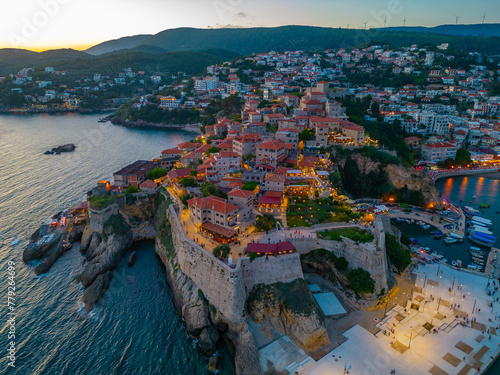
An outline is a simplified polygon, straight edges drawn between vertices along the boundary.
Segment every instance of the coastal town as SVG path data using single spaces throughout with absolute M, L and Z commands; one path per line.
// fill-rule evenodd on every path
M 302 51 L 261 53 L 208 67 L 203 75 L 167 78 L 161 73 L 139 79 L 144 73 L 126 69 L 116 77 L 99 74 L 81 79 L 84 86 L 68 89 L 48 81 L 34 81 L 28 69 L 0 81 L 18 86 L 11 91 L 22 96 L 25 84 L 47 89 L 39 96 L 24 95 L 24 104 L 8 109 L 15 113 L 50 105 L 76 110 L 86 94 L 118 85 L 156 83 L 151 93 L 138 89 L 131 98 L 117 98 L 110 101 L 118 107 L 115 114 L 100 120 L 126 126 L 185 126 L 184 120 L 195 118 L 200 122 L 188 122 L 194 138 L 163 150 L 151 160 L 138 160 L 113 173 L 113 181 L 101 180 L 88 194 L 88 199 L 55 217 L 25 248 L 26 261 L 42 258 L 57 240 L 62 244 L 36 274 L 42 273 L 78 239 L 88 262 L 78 279 L 87 290 L 82 300 L 91 311 L 108 287 L 114 268 L 134 240 L 155 239 L 157 253 L 167 269 L 167 279 L 188 329 L 206 352 L 212 353 L 219 338 L 226 333 L 235 349 L 237 372 L 244 374 L 274 373 L 312 375 L 351 373 L 471 374 L 484 372 L 499 354 L 498 273 L 493 222 L 481 216 L 490 207 L 472 197 L 466 202 L 444 199 L 434 184 L 443 177 L 499 173 L 500 102 L 498 61 L 476 54 L 453 56 L 444 44 L 430 49 L 414 45 L 400 49 L 374 44 L 363 49 L 338 49 L 309 54 Z M 440 241 L 432 250 L 407 235 L 400 224 L 421 227 Z M 467 241 L 474 241 L 468 261 L 448 258 L 439 248 Z M 191 115 L 176 123 L 162 123 L 173 111 L 187 110 Z M 367 354 L 364 362 L 358 358 L 360 350 Z M 46 74 L 63 74 L 47 67 Z M 210 367 L 216 372 L 215 355 Z

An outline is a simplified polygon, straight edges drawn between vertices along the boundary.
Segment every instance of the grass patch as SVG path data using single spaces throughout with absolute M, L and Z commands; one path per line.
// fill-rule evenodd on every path
M 117 199 L 117 197 L 116 196 L 106 195 L 99 195 L 97 196 L 93 196 L 88 199 L 90 208 L 96 210 L 100 211 L 104 209 L 110 205 L 116 203 Z
M 289 208 L 287 215 L 287 222 L 289 227 L 299 227 L 303 226 L 308 227 L 318 223 L 341 222 L 347 222 L 361 218 L 362 214 L 353 212 L 347 204 L 338 201 L 334 201 L 332 197 L 326 198 L 320 198 L 313 200 L 308 199 L 304 197 L 298 197 L 291 200 L 292 204 Z
M 318 232 L 318 236 L 322 239 L 328 240 L 341 241 L 341 236 L 348 238 L 354 241 L 358 241 L 361 243 L 365 243 L 372 242 L 374 238 L 372 234 L 369 231 L 360 229 L 361 228 L 342 228 L 329 230 L 322 232 Z

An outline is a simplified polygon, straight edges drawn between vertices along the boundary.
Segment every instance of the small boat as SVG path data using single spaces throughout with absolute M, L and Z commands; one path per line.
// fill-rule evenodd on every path
M 430 225 L 428 224 L 425 225 L 424 226 L 423 224 L 422 229 L 426 230 L 430 228 Z
M 437 252 L 433 252 L 429 254 L 439 260 L 443 259 L 443 257 L 444 257 L 442 253 Z
M 483 203 L 479 206 L 481 206 L 481 208 L 488 208 L 489 206 Z
M 473 194 L 472 199 L 476 199 L 476 195 L 474 195 Z
M 104 118 L 99 118 L 98 122 L 100 123 L 104 123 L 108 121 Z
M 449 262 L 448 261 L 448 259 L 447 258 L 443 258 L 441 261 L 445 263 Z
M 15 237 L 11 242 L 12 247 L 13 246 L 16 245 L 20 242 L 19 238 Z
M 445 243 L 448 244 L 452 244 L 457 242 L 457 240 L 451 237 L 445 237 L 444 240 Z
M 435 232 L 434 234 L 434 238 L 436 239 L 440 239 L 444 237 L 444 234 L 440 232 Z
M 478 271 L 483 267 L 478 266 L 480 265 L 472 264 L 468 264 L 467 267 L 468 270 Z

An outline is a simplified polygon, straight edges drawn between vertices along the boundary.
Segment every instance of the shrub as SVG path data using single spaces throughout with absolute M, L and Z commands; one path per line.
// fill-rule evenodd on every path
M 347 278 L 349 282 L 349 286 L 356 294 L 363 293 L 374 293 L 375 289 L 375 283 L 371 276 L 369 272 L 361 268 L 351 270 L 347 275 Z

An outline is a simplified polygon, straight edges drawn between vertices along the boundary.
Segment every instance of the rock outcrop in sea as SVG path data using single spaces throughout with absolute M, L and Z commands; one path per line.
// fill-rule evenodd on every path
M 57 155 L 64 152 L 71 152 L 75 150 L 76 148 L 76 146 L 75 145 L 71 143 L 72 144 L 67 144 L 52 148 L 53 149 L 44 152 L 45 155 L 53 154 L 51 155 Z

